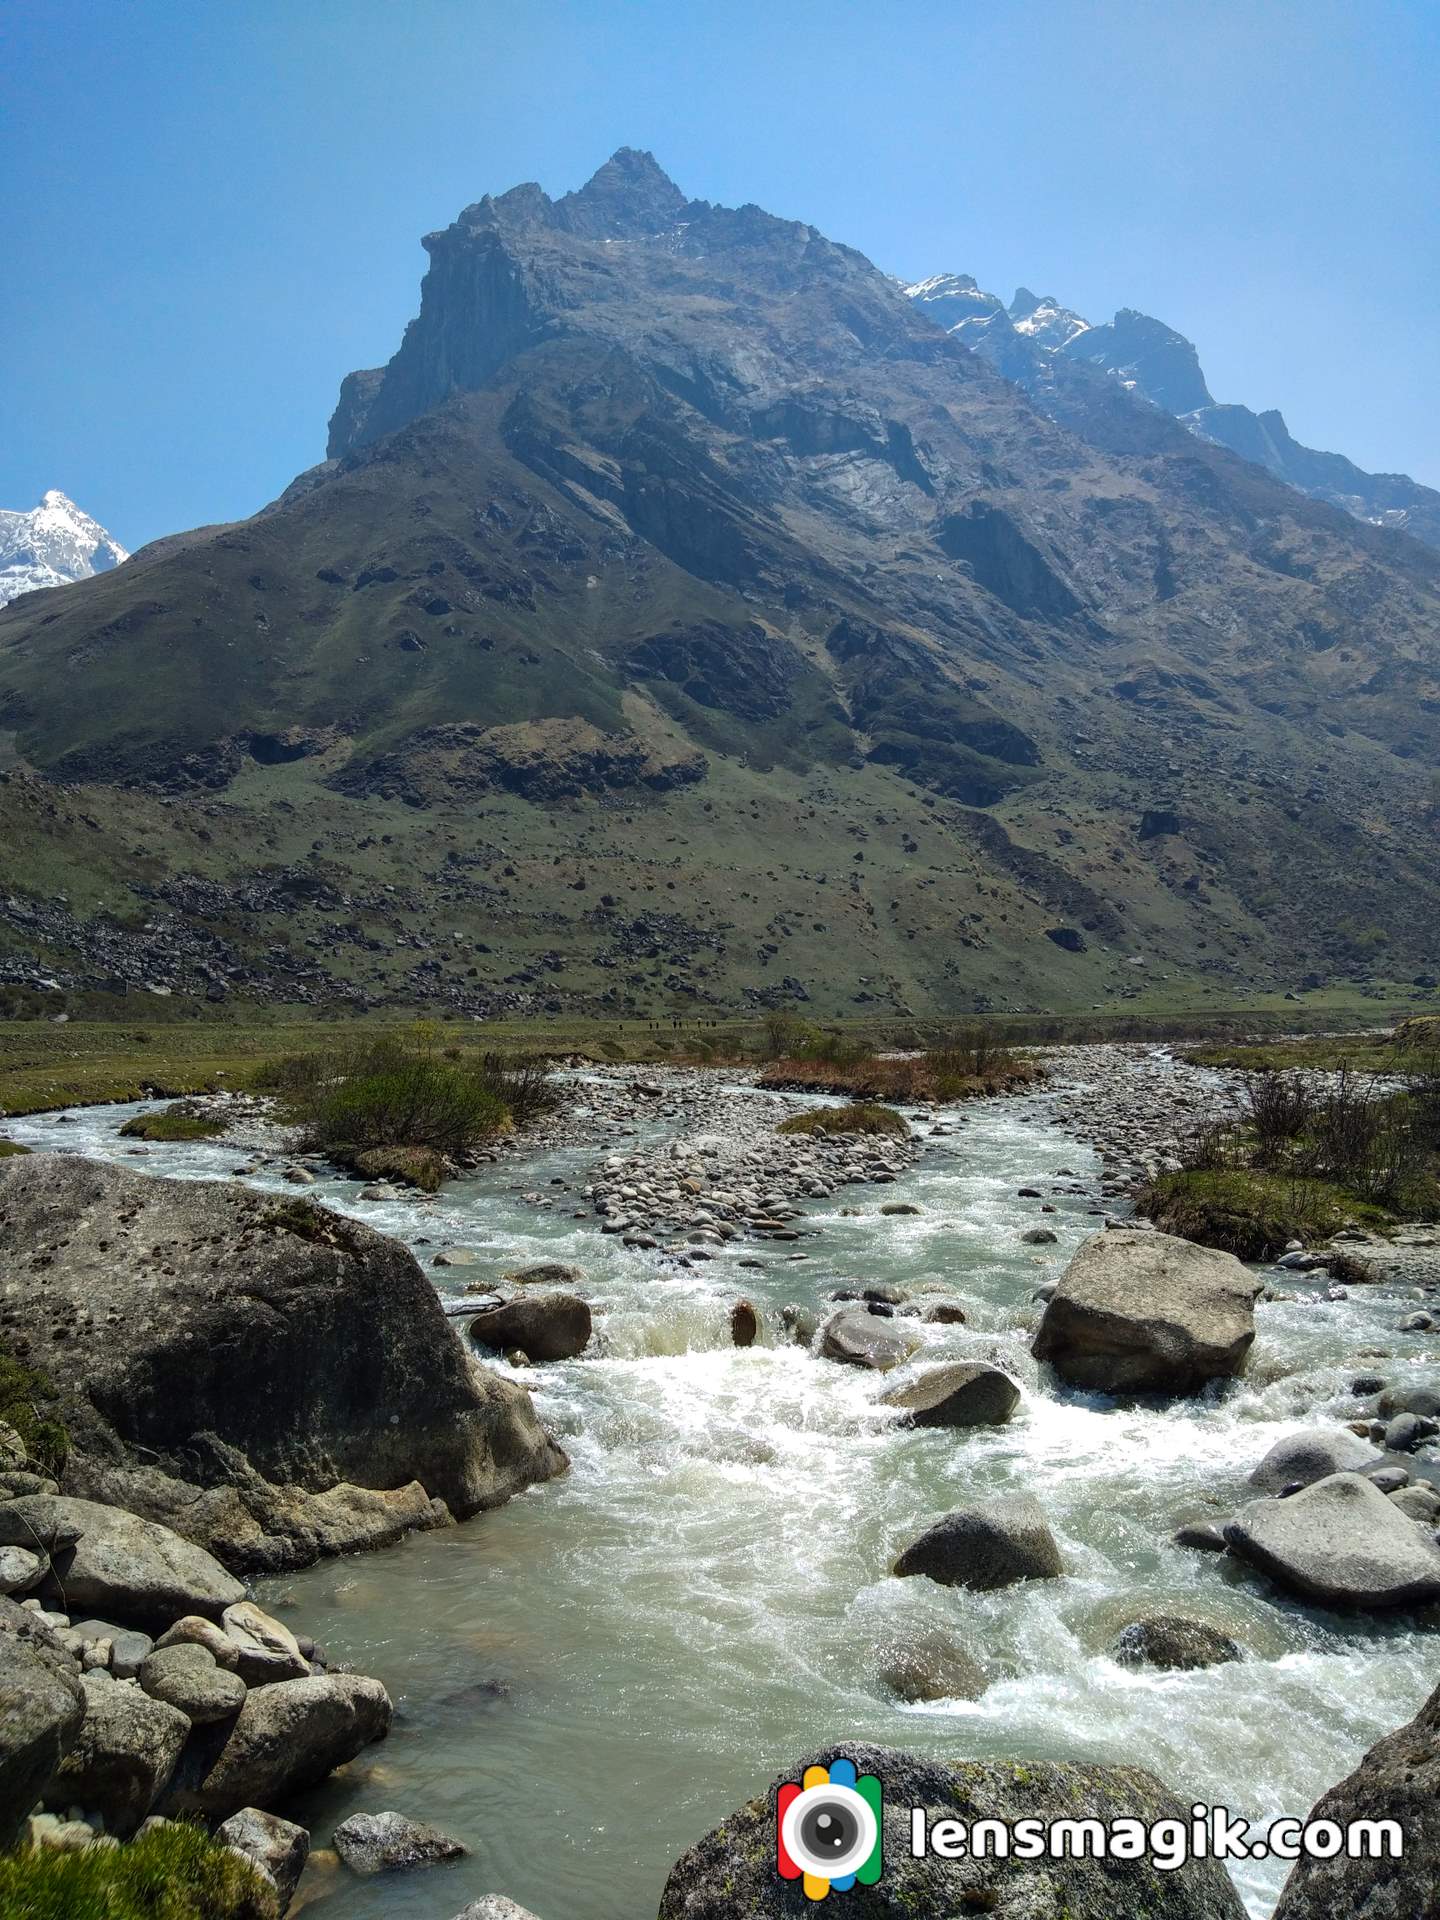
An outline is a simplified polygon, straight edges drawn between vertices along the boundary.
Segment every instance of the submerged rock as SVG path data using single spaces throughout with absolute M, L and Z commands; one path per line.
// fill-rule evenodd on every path
M 1254 1338 L 1254 1304 L 1263 1284 L 1232 1256 L 1157 1232 L 1099 1233 L 1082 1244 L 1047 1303 L 1032 1349 L 1037 1359 L 1050 1362 L 1070 1385 L 1116 1394 L 1151 1393 L 1174 1395 L 1193 1392 L 1213 1378 L 1234 1376 L 1242 1370 Z
M 1377 1742 L 1366 1754 L 1356 1769 L 1321 1797 L 1308 1814 L 1308 1821 L 1333 1820 L 1343 1829 L 1360 1820 L 1390 1820 L 1399 1824 L 1405 1845 L 1401 1859 L 1306 1858 L 1294 1864 L 1275 1909 L 1274 1920 L 1426 1920 L 1440 1912 L 1440 1691 L 1438 1687 L 1411 1722 Z
M 985 1592 L 1024 1580 L 1055 1578 L 1064 1571 L 1059 1549 L 1039 1504 L 1027 1494 L 1011 1494 L 951 1512 L 929 1528 L 900 1555 L 892 1571 L 899 1577 L 923 1575 L 941 1583 Z
M 910 1846 L 910 1807 L 924 1808 L 927 1825 L 942 1819 L 997 1821 L 1130 1818 L 1148 1826 L 1161 1819 L 1188 1823 L 1192 1797 L 1179 1798 L 1145 1769 L 1040 1761 L 971 1760 L 952 1764 L 862 1744 L 807 1755 L 683 1854 L 671 1870 L 662 1896 L 658 1920 L 775 1920 L 809 1910 L 798 1883 L 780 1881 L 774 1866 L 778 1788 L 802 1777 L 807 1766 L 847 1758 L 882 1782 L 884 1875 L 875 1886 L 855 1885 L 842 1897 L 849 1920 L 939 1920 L 939 1916 L 984 1915 L 997 1920 L 1108 1920 L 1143 1914 L 1147 1920 L 1244 1920 L 1244 1908 L 1222 1864 L 1193 1859 L 1174 1871 L 1162 1871 L 1148 1855 L 1134 1860 L 1079 1858 L 1022 1860 L 914 1858 Z
M 1167 1670 L 1191 1670 L 1241 1659 L 1241 1647 L 1227 1634 L 1210 1622 L 1187 1615 L 1166 1613 L 1143 1616 L 1121 1628 L 1110 1645 L 1111 1656 L 1122 1665 L 1149 1666 Z
M 1367 1479 L 1352 1472 L 1332 1474 L 1286 1499 L 1263 1499 L 1247 1504 L 1223 1530 L 1231 1553 L 1264 1571 L 1293 1592 L 1332 1606 L 1379 1607 L 1413 1605 L 1440 1598 L 1440 1547 Z
M 406 1248 L 301 1197 L 258 1193 L 229 1183 L 158 1179 L 71 1156 L 0 1160 L 0 1306 L 32 1330 L 29 1362 L 55 1379 L 72 1445 L 65 1490 L 162 1522 L 247 1575 L 307 1564 L 322 1554 L 386 1542 L 445 1515 L 466 1516 L 562 1469 L 565 1457 L 540 1427 L 528 1393 L 470 1363 L 424 1273 Z M 41 1242 L 54 1250 L 42 1269 L 28 1255 Z
M 946 1633 L 934 1630 L 902 1639 L 881 1662 L 877 1676 L 882 1686 L 897 1698 L 910 1704 L 947 1698 L 978 1699 L 988 1684 L 984 1669 Z

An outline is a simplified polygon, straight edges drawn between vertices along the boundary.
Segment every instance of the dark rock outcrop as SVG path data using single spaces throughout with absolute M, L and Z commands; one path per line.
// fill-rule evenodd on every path
M 949 1764 L 887 1749 L 861 1746 L 844 1748 L 842 1755 L 882 1781 L 885 1873 L 875 1886 L 856 1885 L 844 1895 L 845 1911 L 857 1920 L 984 1914 L 999 1920 L 1116 1920 L 1119 1915 L 1146 1915 L 1148 1920 L 1243 1920 L 1244 1908 L 1222 1865 L 1213 1861 L 1192 1861 L 1173 1872 L 1162 1872 L 1148 1856 L 1132 1861 L 1084 1859 L 1024 1861 L 914 1859 L 909 1844 L 910 1807 L 924 1807 L 928 1824 L 937 1820 L 1099 1819 L 1189 1820 L 1191 1799 L 1175 1795 L 1144 1769 L 1054 1762 L 977 1760 Z M 677 1860 L 662 1894 L 659 1920 L 780 1920 L 814 1911 L 799 1882 L 781 1881 L 774 1867 L 778 1787 L 814 1764 L 827 1765 L 842 1753 L 828 1749 L 800 1760 L 763 1794 L 743 1805 Z
M 1273 1917 L 1278 1920 L 1422 1920 L 1440 1912 L 1440 1691 L 1438 1687 L 1411 1722 L 1376 1743 L 1352 1773 L 1324 1794 L 1310 1811 L 1309 1821 L 1332 1820 L 1344 1827 L 1356 1820 L 1389 1820 L 1399 1823 L 1405 1844 L 1402 1859 L 1304 1859 L 1292 1867 Z
M 472 1514 L 561 1469 L 565 1457 L 542 1430 L 526 1393 L 469 1362 L 422 1270 L 399 1244 L 298 1199 L 285 1201 L 229 1185 L 148 1178 L 78 1158 L 46 1156 L 0 1162 L 0 1322 L 13 1339 L 23 1327 L 27 1359 L 56 1379 L 72 1447 L 64 1490 L 162 1522 L 243 1573 L 305 1564 L 323 1553 L 390 1541 L 411 1527 Z

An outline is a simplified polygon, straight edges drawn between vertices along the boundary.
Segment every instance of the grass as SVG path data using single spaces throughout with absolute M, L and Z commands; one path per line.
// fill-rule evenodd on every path
M 1185 1049 L 1184 1058 L 1196 1066 L 1258 1073 L 1274 1073 L 1304 1070 L 1319 1072 L 1353 1071 L 1383 1074 L 1398 1070 L 1399 1064 L 1394 1036 L 1388 1032 L 1382 1034 L 1293 1036 L 1267 1041 L 1220 1042 Z
M 788 1135 L 907 1135 L 909 1130 L 903 1117 L 888 1107 L 871 1104 L 852 1104 L 847 1106 L 822 1108 L 791 1116 L 778 1125 L 776 1132 Z
M 0 1138 L 0 1159 L 19 1156 L 28 1155 L 31 1150 L 21 1143 Z
M 69 1437 L 64 1425 L 47 1410 L 58 1400 L 57 1390 L 45 1375 L 32 1369 L 4 1345 L 0 1343 L 0 1422 L 17 1431 L 31 1461 L 47 1472 L 58 1473 L 69 1453 Z
M 120 1130 L 120 1136 L 154 1142 L 184 1142 L 216 1138 L 227 1132 L 227 1121 L 217 1113 L 204 1111 L 183 1101 L 163 1110 L 136 1116 L 125 1123 Z
M 153 1830 L 120 1847 L 68 1852 L 35 1848 L 0 1856 L 0 1920 L 275 1920 L 279 1908 L 273 1888 L 235 1853 L 213 1841 L 196 1826 L 177 1822 Z
M 1157 1177 L 1136 1196 L 1136 1208 L 1164 1232 L 1231 1253 L 1244 1261 L 1275 1260 L 1293 1239 L 1311 1246 L 1329 1238 L 1350 1218 L 1379 1229 L 1394 1223 L 1392 1215 L 1330 1184 L 1248 1169 L 1211 1170 L 1191 1169 Z
M 1003 1048 L 951 1045 L 918 1055 L 888 1057 L 867 1053 L 854 1060 L 795 1058 L 774 1060 L 760 1076 L 759 1085 L 774 1090 L 844 1093 L 859 1099 L 924 1104 L 949 1104 L 1016 1091 L 1043 1078 L 1044 1069 L 1037 1060 L 1020 1057 Z

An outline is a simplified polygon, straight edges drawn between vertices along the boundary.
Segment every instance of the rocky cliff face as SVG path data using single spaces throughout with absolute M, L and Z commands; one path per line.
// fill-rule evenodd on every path
M 130 556 L 97 521 L 81 511 L 64 493 L 54 488 L 45 492 L 38 506 L 30 511 L 0 510 L 0 607 L 26 593 L 64 584 L 110 570 Z
M 526 1393 L 469 1361 L 413 1256 L 383 1236 L 298 1200 L 276 1201 L 237 1187 L 146 1178 L 78 1158 L 44 1156 L 0 1162 L 0 1328 L 11 1347 L 55 1381 L 72 1446 L 63 1490 L 164 1523 L 245 1573 L 269 1572 L 471 1514 L 561 1470 L 565 1457 L 542 1430 Z
M 937 292 L 1008 343 L 1007 379 L 861 256 L 802 223 L 686 199 L 649 156 L 622 150 L 581 190 L 553 201 L 533 185 L 479 201 L 431 239 L 420 312 L 388 366 L 349 377 L 331 426 L 330 457 L 252 521 L 150 549 L 110 576 L 0 615 L 0 816 L 12 887 L 40 842 L 96 877 L 106 914 L 85 925 L 0 897 L 29 978 L 145 977 L 224 990 L 442 998 L 466 1008 L 769 1004 L 798 990 L 835 1009 L 1074 1003 L 1138 990 L 1132 961 L 1225 990 L 1373 964 L 1377 927 L 1402 978 L 1424 966 L 1439 894 L 1427 825 L 1440 689 L 1440 564 L 1415 543 L 1345 519 L 1190 431 L 1076 351 L 1099 330 L 1028 292 L 1009 313 L 958 283 Z M 635 929 L 662 902 L 685 925 L 637 955 Z M 123 928 L 162 917 L 169 962 Z M 1196 399 L 1189 360 L 1171 353 L 1177 399 Z

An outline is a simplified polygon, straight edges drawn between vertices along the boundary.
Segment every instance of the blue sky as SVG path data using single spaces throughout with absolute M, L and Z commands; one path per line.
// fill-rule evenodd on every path
M 1216 398 L 1280 407 L 1297 438 L 1438 484 L 1440 4 L 1430 0 L 743 0 L 29 0 L 6 0 L 0 23 L 0 506 L 23 507 L 59 484 L 131 546 L 177 528 L 250 513 L 323 454 L 325 424 L 344 372 L 388 359 L 418 301 L 422 235 L 486 192 L 534 178 L 555 194 L 581 183 L 617 145 L 648 147 L 689 194 L 803 218 L 906 276 L 961 269 L 1008 298 L 1019 281 L 1103 319 L 1121 304 L 1153 312 L 1196 339 Z

